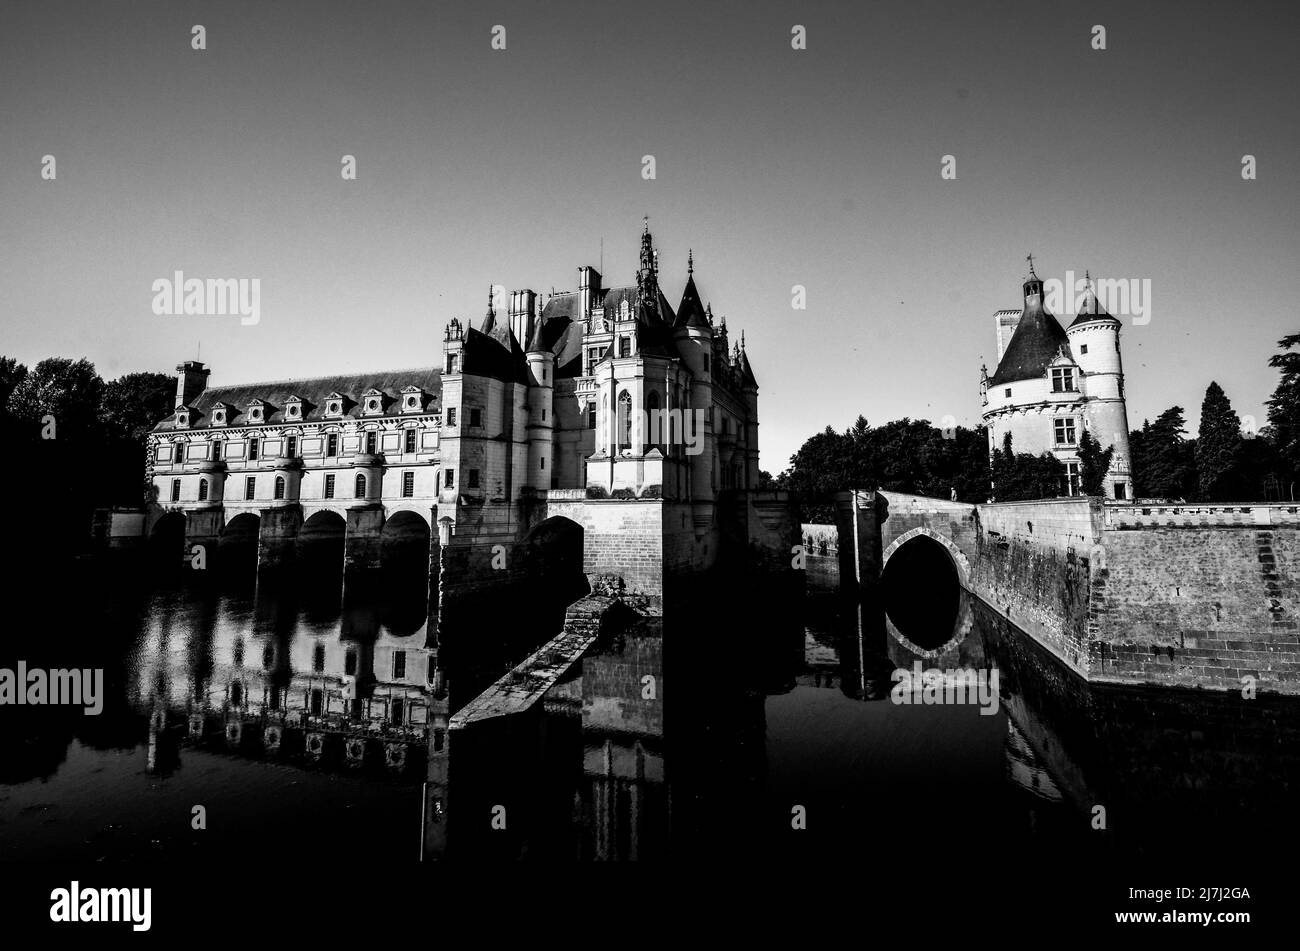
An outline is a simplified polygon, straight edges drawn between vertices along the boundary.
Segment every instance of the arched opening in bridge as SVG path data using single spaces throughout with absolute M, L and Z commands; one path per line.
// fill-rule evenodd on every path
M 379 552 L 383 586 L 383 602 L 382 621 L 395 635 L 406 636 L 415 632 L 427 619 L 430 588 L 430 574 L 438 571 L 434 556 L 436 547 L 428 521 L 419 513 L 407 510 L 393 513 L 385 522 L 381 531 Z
M 342 515 L 333 511 L 324 510 L 315 513 L 303 523 L 298 535 L 297 550 L 299 568 L 311 579 L 318 579 L 322 583 L 338 584 L 342 574 L 344 563 L 344 549 L 346 533 L 346 523 Z
M 184 567 L 186 519 L 184 514 L 179 512 L 169 512 L 160 517 L 151 528 L 149 539 L 149 553 L 159 567 L 171 569 Z
M 224 527 L 218 540 L 219 561 L 223 574 L 245 576 L 255 571 L 257 563 L 260 517 L 251 513 L 241 513 L 232 518 Z
M 578 523 L 561 516 L 555 516 L 545 520 L 528 533 L 521 546 L 532 609 L 537 609 L 555 635 L 563 626 L 564 612 L 568 605 L 589 593 L 590 588 L 583 570 L 584 548 L 584 530 Z
M 960 576 L 952 554 L 943 544 L 926 534 L 918 534 L 903 543 L 890 554 L 883 570 L 881 587 L 885 611 L 900 633 L 918 647 L 929 650 L 941 647 L 951 639 L 960 604 Z

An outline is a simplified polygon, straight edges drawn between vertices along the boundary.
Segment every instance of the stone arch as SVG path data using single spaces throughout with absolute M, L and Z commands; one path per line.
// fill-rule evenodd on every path
M 966 556 L 952 540 L 925 526 L 918 526 L 897 537 L 882 553 L 880 573 L 882 577 L 891 557 L 904 545 L 919 537 L 926 537 L 940 544 L 949 553 L 956 571 L 959 585 L 965 589 L 969 589 L 969 562 Z
M 222 565 L 241 566 L 251 563 L 252 568 L 256 566 L 261 522 L 258 512 L 241 512 L 228 520 L 222 529 L 218 539 L 218 548 L 221 553 Z
M 188 525 L 187 516 L 181 511 L 168 511 L 154 521 L 149 533 L 149 549 L 154 556 L 164 563 L 181 563 L 186 549 L 185 542 Z
M 569 604 L 590 592 L 590 585 L 584 570 L 585 548 L 585 530 L 581 524 L 564 516 L 556 515 L 545 519 L 528 532 L 520 546 L 525 576 L 540 598 L 548 604 L 560 606 L 561 610 Z
M 380 563 L 383 568 L 401 567 L 409 569 L 418 566 L 421 573 L 428 570 L 432 535 L 432 529 L 427 518 L 421 513 L 412 509 L 399 509 L 388 514 L 381 529 L 380 538 Z
M 344 549 L 346 533 L 346 521 L 342 515 L 331 509 L 320 509 L 305 520 L 297 534 L 297 550 L 301 566 L 306 569 L 335 569 L 342 571 L 344 563 Z

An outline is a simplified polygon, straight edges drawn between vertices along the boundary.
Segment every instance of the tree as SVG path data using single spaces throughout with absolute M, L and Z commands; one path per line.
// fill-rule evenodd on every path
M 1270 366 L 1281 370 L 1280 378 L 1271 398 L 1267 401 L 1269 427 L 1271 431 L 1271 442 L 1278 454 L 1282 480 L 1289 483 L 1300 477 L 1300 352 L 1294 352 L 1293 348 L 1300 347 L 1300 334 L 1290 334 L 1277 343 L 1282 352 L 1273 355 L 1268 362 Z
M 1080 481 L 1083 494 L 1091 496 L 1104 495 L 1104 480 L 1109 469 L 1114 450 L 1113 445 L 1103 451 L 1097 441 L 1088 431 L 1084 431 L 1080 440 L 1078 452 L 1080 463 Z
M 1006 432 L 1001 449 L 995 450 L 991 467 L 994 500 L 999 502 L 1033 500 L 1060 496 L 1066 473 L 1065 465 L 1047 451 L 1038 456 L 1027 453 L 1014 453 L 1011 434 Z
M 1135 495 L 1158 498 L 1183 499 L 1193 497 L 1196 493 L 1195 441 L 1186 440 L 1186 425 L 1183 407 L 1174 406 L 1161 413 L 1154 422 L 1145 421 L 1142 430 L 1130 433 L 1130 444 L 1134 469 Z
M 1222 388 L 1213 380 L 1208 387 L 1203 401 L 1195 457 L 1200 498 L 1209 501 L 1226 501 L 1237 495 L 1240 490 L 1242 455 L 1242 440 L 1239 420 Z
M 107 496 L 103 501 L 123 505 L 138 505 L 143 497 L 148 435 L 158 421 L 169 415 L 174 409 L 177 381 L 176 376 L 155 372 L 129 373 L 105 384 L 99 415 L 99 422 L 106 442 L 105 453 L 109 473 L 105 486 Z

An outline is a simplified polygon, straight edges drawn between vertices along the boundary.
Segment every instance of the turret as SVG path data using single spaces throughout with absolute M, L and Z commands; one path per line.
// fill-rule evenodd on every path
M 1086 382 L 1087 418 L 1092 435 L 1103 449 L 1113 445 L 1114 452 L 1105 484 L 1106 494 L 1111 497 L 1131 498 L 1131 471 L 1124 383 L 1120 346 L 1121 322 L 1106 311 L 1096 296 L 1090 277 L 1086 271 L 1087 288 L 1083 308 L 1067 330 L 1072 359 L 1078 364 Z
M 200 361 L 187 361 L 177 366 L 178 381 L 175 401 L 177 406 L 192 406 L 199 395 L 206 389 L 210 371 Z

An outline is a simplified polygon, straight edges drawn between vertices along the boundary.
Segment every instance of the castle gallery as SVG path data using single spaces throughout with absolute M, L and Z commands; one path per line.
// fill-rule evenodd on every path
M 263 518 L 279 508 L 298 508 L 298 525 L 324 510 L 348 519 L 351 536 L 354 508 L 369 507 L 387 519 L 404 512 L 420 515 L 430 530 L 445 520 L 470 528 L 485 504 L 509 504 L 520 498 L 651 499 L 682 504 L 702 532 L 713 518 L 705 509 L 723 491 L 754 489 L 758 479 L 757 383 L 742 343 L 731 345 L 724 319 L 716 320 L 697 289 L 692 258 L 678 307 L 672 308 L 660 283 L 656 251 L 647 225 L 643 232 L 635 284 L 607 288 L 595 267 L 581 267 L 577 289 L 542 297 L 530 289 L 513 291 L 504 314 L 490 305 L 479 327 L 453 318 L 443 334 L 440 366 L 213 387 L 202 363 L 180 365 L 176 411 L 152 431 L 149 474 L 157 512 L 185 514 L 188 537 L 222 534 L 242 513 Z M 207 512 L 213 524 L 205 530 L 197 516 Z

